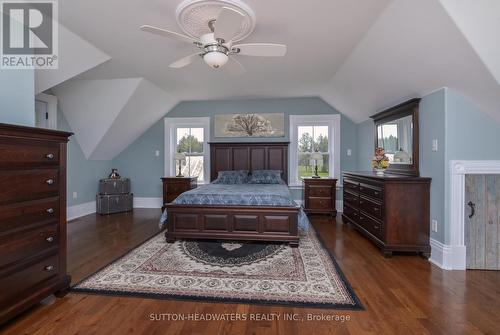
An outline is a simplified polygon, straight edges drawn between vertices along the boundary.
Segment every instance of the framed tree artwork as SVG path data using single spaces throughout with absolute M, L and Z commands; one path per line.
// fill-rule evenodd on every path
M 248 113 L 244 114 L 221 114 L 215 115 L 214 128 L 214 136 L 219 138 L 230 137 L 259 137 L 263 138 L 276 137 L 284 137 L 284 113 Z

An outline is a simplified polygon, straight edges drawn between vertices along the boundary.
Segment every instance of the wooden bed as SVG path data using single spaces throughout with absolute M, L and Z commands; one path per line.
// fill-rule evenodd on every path
M 167 213 L 167 230 L 165 234 L 167 242 L 172 242 L 176 239 L 202 239 L 235 240 L 269 241 L 288 242 L 292 246 L 297 247 L 299 242 L 298 231 L 298 217 L 300 206 L 292 207 L 257 206 L 187 205 L 179 205 L 168 202 L 165 206 Z M 288 142 L 267 142 L 265 143 L 210 143 L 210 160 L 211 166 L 210 181 L 216 180 L 219 171 L 234 170 L 283 170 L 282 178 L 287 184 L 288 176 Z

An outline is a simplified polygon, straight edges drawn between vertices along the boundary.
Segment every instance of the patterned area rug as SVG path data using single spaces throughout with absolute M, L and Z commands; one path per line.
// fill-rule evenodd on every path
M 163 232 L 157 235 L 119 259 L 74 286 L 72 291 L 79 292 L 114 295 L 147 297 L 163 299 L 185 299 L 201 301 L 214 301 L 347 309 L 362 309 L 361 304 L 333 258 L 318 239 L 312 227 L 308 224 L 300 227 L 300 244 L 298 248 L 292 248 L 286 244 L 204 241 L 177 241 L 172 244 L 166 243 Z

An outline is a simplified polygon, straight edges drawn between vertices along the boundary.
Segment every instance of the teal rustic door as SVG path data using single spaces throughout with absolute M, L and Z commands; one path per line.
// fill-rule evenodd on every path
M 465 222 L 466 264 L 467 269 L 477 269 L 500 270 L 500 224 L 499 220 L 500 206 L 500 175 L 466 175 L 465 188 L 465 203 L 466 201 Z

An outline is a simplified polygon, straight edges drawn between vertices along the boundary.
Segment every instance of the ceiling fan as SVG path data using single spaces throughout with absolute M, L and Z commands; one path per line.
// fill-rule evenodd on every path
M 204 60 L 206 64 L 215 69 L 221 68 L 227 63 L 228 70 L 236 74 L 245 72 L 244 66 L 233 57 L 236 55 L 274 57 L 281 57 L 286 54 L 287 48 L 285 44 L 260 43 L 232 44 L 232 39 L 239 30 L 244 17 L 242 13 L 232 8 L 226 7 L 222 8 L 216 19 L 212 19 L 207 23 L 211 32 L 203 35 L 198 40 L 190 36 L 148 25 L 141 25 L 140 30 L 189 43 L 199 48 L 198 52 L 182 58 L 170 64 L 170 68 L 181 68 L 190 64 L 200 58 Z

